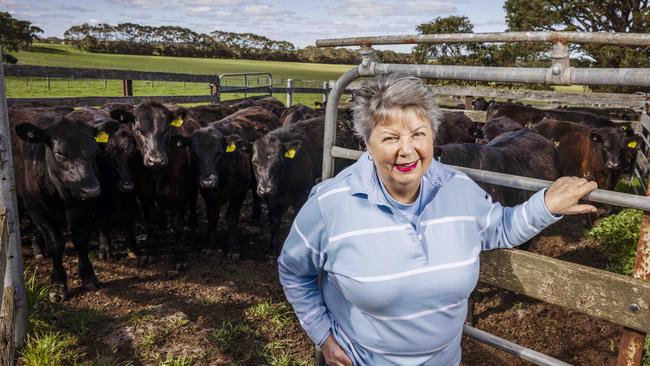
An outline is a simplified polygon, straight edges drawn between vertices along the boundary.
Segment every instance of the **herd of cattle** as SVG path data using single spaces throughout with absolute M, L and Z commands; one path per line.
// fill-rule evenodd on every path
M 33 252 L 38 258 L 46 254 L 52 258 L 51 299 L 61 301 L 68 297 L 67 280 L 62 258 L 68 233 L 78 253 L 78 273 L 84 289 L 94 289 L 100 286 L 89 257 L 89 237 L 98 229 L 99 257 L 108 260 L 114 253 L 112 242 L 117 228 L 122 229 L 129 254 L 146 259 L 156 254 L 157 235 L 170 227 L 174 237 L 174 262 L 177 269 L 186 268 L 188 235 L 198 226 L 198 194 L 204 199 L 210 242 L 232 260 L 239 257 L 239 222 L 243 204 L 251 190 L 253 225 L 260 225 L 262 201 L 267 205 L 270 236 L 266 255 L 274 257 L 280 249 L 279 229 L 282 216 L 292 207 L 297 210 L 305 201 L 311 188 L 321 175 L 324 122 L 324 110 L 297 105 L 288 108 L 275 98 L 249 99 L 235 104 L 217 103 L 189 108 L 152 102 L 135 105 L 111 103 L 99 108 L 79 108 L 31 106 L 9 108 L 16 184 L 20 207 L 30 219 Z M 621 173 L 631 166 L 640 142 L 628 124 L 614 123 L 600 111 L 542 110 L 510 103 L 490 103 L 487 122 L 480 127 L 461 112 L 446 111 L 435 141 L 435 157 L 444 163 L 550 180 L 563 175 L 583 176 L 597 181 L 601 188 L 612 189 Z M 363 143 L 354 136 L 349 109 L 339 109 L 336 145 L 352 149 L 363 148 Z M 486 185 L 494 199 L 508 205 L 521 203 L 527 193 Z M 148 237 L 143 248 L 137 248 L 133 226 L 141 216 Z M 217 225 L 221 206 L 227 203 L 225 237 L 217 237 Z M 337 160 L 337 172 L 352 162 Z

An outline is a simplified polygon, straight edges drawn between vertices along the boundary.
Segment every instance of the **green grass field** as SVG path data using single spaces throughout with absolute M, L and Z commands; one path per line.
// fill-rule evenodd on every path
M 311 64 L 307 63 L 243 60 L 169 57 L 102 54 L 85 52 L 68 45 L 34 44 L 33 51 L 14 53 L 21 65 L 29 65 L 98 68 L 200 74 L 214 74 L 248 72 L 271 72 L 274 86 L 286 86 L 286 79 L 295 79 L 294 87 L 322 87 L 323 81 L 336 79 L 353 66 L 347 65 Z M 27 78 L 7 77 L 7 93 L 9 98 L 97 96 L 122 96 L 122 82 L 118 80 L 84 79 L 51 79 L 49 87 L 46 78 Z M 134 96 L 186 95 L 209 94 L 209 87 L 203 83 L 198 83 L 134 81 Z M 294 103 L 312 104 L 323 99 L 321 94 L 294 94 Z M 266 77 L 251 77 L 248 82 L 251 86 L 267 84 Z M 227 80 L 226 85 L 243 85 L 243 78 L 232 78 Z M 225 94 L 224 99 L 242 98 L 244 94 Z M 278 99 L 286 103 L 286 95 L 277 95 Z

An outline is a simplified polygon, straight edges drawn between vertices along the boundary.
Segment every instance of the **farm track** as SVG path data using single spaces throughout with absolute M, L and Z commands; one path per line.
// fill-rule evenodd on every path
M 162 255 L 156 263 L 142 266 L 131 258 L 108 262 L 94 260 L 95 270 L 105 287 L 96 292 L 79 293 L 75 258 L 67 254 L 65 263 L 71 282 L 71 299 L 55 307 L 69 312 L 95 314 L 85 325 L 86 329 L 77 348 L 81 360 L 90 364 L 99 357 L 106 357 L 136 365 L 158 365 L 169 355 L 191 357 L 195 365 L 270 365 L 282 357 L 293 365 L 306 365 L 312 362 L 312 347 L 286 302 L 278 280 L 276 263 L 262 258 L 268 235 L 248 225 L 250 212 L 246 212 L 243 222 L 242 260 L 236 263 L 196 250 L 191 256 L 189 270 L 180 273 L 171 269 L 170 256 Z M 476 306 L 477 327 L 512 341 L 576 365 L 614 365 L 620 330 L 618 326 L 520 295 L 491 287 L 479 286 L 479 299 Z M 570 218 L 549 228 L 532 241 L 531 251 L 569 261 L 602 268 L 607 264 L 595 241 L 583 238 L 584 224 L 578 219 Z M 523 361 L 470 339 L 463 339 L 463 365 L 529 365 Z M 27 257 L 25 266 L 36 272 L 38 280 L 46 284 L 50 264 Z M 201 229 L 198 234 L 199 240 L 206 235 Z M 288 230 L 289 222 L 285 220 L 283 229 Z M 200 227 L 207 225 L 203 217 Z

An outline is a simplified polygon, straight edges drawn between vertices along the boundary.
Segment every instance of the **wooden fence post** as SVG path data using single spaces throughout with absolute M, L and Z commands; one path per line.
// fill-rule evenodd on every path
M 324 88 L 323 97 L 323 103 L 326 103 L 328 98 L 329 92 L 329 83 L 328 81 L 324 81 L 323 84 L 323 90 Z
M 640 332 L 625 327 L 619 345 L 619 351 L 616 366 L 638 366 L 641 362 L 646 335 Z M 650 281 L 650 212 L 644 212 L 640 229 L 640 233 L 636 255 L 636 261 L 633 270 L 633 277 L 647 281 Z M 639 304 L 630 304 L 630 312 L 638 312 Z M 650 198 L 650 184 L 646 191 L 646 196 Z
M 6 221 L 6 236 L 0 242 L 6 242 L 6 269 L 3 274 L 5 290 L 2 297 L 6 299 L 10 292 L 13 309 L 2 310 L 3 314 L 10 310 L 13 323 L 11 336 L 16 347 L 22 347 L 25 339 L 27 323 L 27 307 L 24 276 L 24 270 L 21 249 L 20 230 L 15 187 L 12 146 L 9 138 L 10 130 L 6 97 L 6 88 L 2 58 L 2 52 L 0 48 L 0 206 L 4 211 L 4 217 Z
M 291 107 L 293 102 L 292 98 L 293 94 L 293 89 L 292 91 L 293 85 L 293 80 L 291 79 L 287 79 L 287 91 L 286 98 L 287 102 L 286 106 L 289 107 Z
M 474 100 L 473 96 L 465 96 L 465 110 L 473 110 L 473 100 Z
M 132 80 L 123 80 L 123 95 L 126 96 L 133 96 L 133 84 Z

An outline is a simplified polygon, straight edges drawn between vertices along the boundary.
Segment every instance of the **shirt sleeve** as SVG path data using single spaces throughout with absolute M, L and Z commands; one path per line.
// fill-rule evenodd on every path
M 479 206 L 478 222 L 480 226 L 480 237 L 483 250 L 490 250 L 500 248 L 511 248 L 522 244 L 539 233 L 548 226 L 560 220 L 564 216 L 557 216 L 550 213 L 545 204 L 544 200 L 545 188 L 537 192 L 527 201 L 514 207 L 503 207 L 499 202 L 493 202 L 489 195 L 476 184 L 477 188 L 483 196 Z
M 303 328 L 314 343 L 318 345 L 322 344 L 330 333 L 331 323 L 329 313 L 324 301 L 318 282 L 318 276 L 322 269 L 325 259 L 322 247 L 327 241 L 326 229 L 320 209 L 317 197 L 313 195 L 314 189 L 311 196 L 296 216 L 278 259 L 279 277 L 287 299 L 291 304 Z

